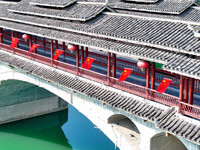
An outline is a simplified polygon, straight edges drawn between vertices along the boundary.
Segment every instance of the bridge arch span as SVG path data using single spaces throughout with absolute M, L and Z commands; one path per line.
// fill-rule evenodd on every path
M 184 144 L 181 140 L 176 137 L 172 135 L 166 135 L 166 133 L 162 132 L 163 133 L 159 133 L 153 136 L 150 141 L 151 141 L 150 144 L 150 150 L 161 150 L 159 149 L 166 150 L 187 150 L 186 146 Z

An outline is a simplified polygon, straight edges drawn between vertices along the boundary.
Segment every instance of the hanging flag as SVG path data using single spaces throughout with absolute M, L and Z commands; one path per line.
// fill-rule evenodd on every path
M 19 41 L 20 40 L 16 38 L 12 38 L 12 41 L 10 46 L 11 48 L 15 48 L 15 47 Z
M 157 91 L 162 94 L 163 93 L 165 92 L 169 85 L 170 85 L 171 81 L 170 79 L 166 79 L 164 78 L 161 83 L 158 87 L 156 91 Z
M 36 48 L 40 46 L 36 44 L 33 44 L 31 48 L 28 52 L 29 53 L 36 49 Z
M 56 50 L 55 53 L 54 58 L 53 56 L 53 60 L 57 60 L 58 58 L 64 51 L 60 50 Z
M 131 74 L 132 70 L 133 69 L 129 69 L 125 68 L 122 73 L 118 81 L 123 81 Z
M 84 68 L 90 70 L 92 64 L 95 59 L 87 57 L 85 61 L 82 66 L 82 68 Z

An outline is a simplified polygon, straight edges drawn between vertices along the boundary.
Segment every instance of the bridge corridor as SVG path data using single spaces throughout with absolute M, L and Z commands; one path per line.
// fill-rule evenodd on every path
M 169 109 L 169 107 L 153 102 L 147 101 L 140 97 L 105 85 L 82 77 L 77 77 L 76 75 L 57 69 L 51 67 L 16 55 L 11 54 L 7 52 L 0 51 L 1 66 L 0 67 L 0 81 L 15 80 L 25 81 L 38 86 L 44 88 L 63 99 L 67 102 L 72 105 L 90 120 L 109 138 L 122 150 L 132 150 L 133 142 L 138 144 L 135 149 L 147 150 L 151 149 L 151 147 L 157 150 L 158 147 L 152 147 L 152 144 L 156 143 L 153 137 L 159 133 L 164 131 L 168 120 L 172 117 L 178 121 L 183 121 L 188 124 L 187 120 L 179 116 L 173 115 L 176 113 L 176 109 Z M 197 150 L 199 146 L 190 141 L 189 137 L 196 139 L 198 139 L 198 133 L 191 133 L 186 130 L 182 135 L 177 137 L 187 148 Z M 171 134 L 175 135 L 180 132 L 180 129 L 172 127 L 170 132 L 166 131 L 170 138 Z M 192 122 L 189 123 L 196 129 L 197 125 L 194 120 L 188 119 Z M 184 135 L 187 139 L 183 138 Z

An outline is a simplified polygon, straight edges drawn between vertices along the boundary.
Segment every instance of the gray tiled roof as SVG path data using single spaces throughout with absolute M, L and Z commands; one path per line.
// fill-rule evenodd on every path
M 144 11 L 151 12 L 163 13 L 170 14 L 179 14 L 181 13 L 194 4 L 194 1 L 192 0 L 163 0 L 154 4 L 138 4 L 132 3 L 134 4 L 128 3 L 126 3 L 121 1 L 115 0 L 111 0 L 113 1 L 109 3 L 109 6 L 112 8 L 116 8 L 130 10 Z
M 198 145 L 200 142 L 200 126 L 193 123 L 189 122 L 184 118 L 180 118 L 180 117 L 176 115 L 176 111 L 174 109 L 170 109 L 170 110 L 165 111 L 161 117 L 161 115 L 156 119 L 158 120 L 156 126 L 160 129 L 175 135 L 188 139 L 193 142 L 197 143 Z
M 32 20 L 30 15 L 30 19 L 26 17 L 18 19 L 20 16 L 16 17 L 16 20 L 24 20 L 25 18 L 34 24 L 34 21 L 41 25 L 45 25 L 46 27 L 50 27 L 54 26 L 55 27 L 62 28 L 69 31 L 73 30 L 73 32 L 82 33 L 89 35 L 96 36 L 104 38 L 104 37 L 109 38 L 114 40 L 127 41 L 131 43 L 144 45 L 153 47 L 166 49 L 176 51 L 178 52 L 181 51 L 184 53 L 196 53 L 196 55 L 200 55 L 200 41 L 193 36 L 193 32 L 189 29 L 188 30 L 188 25 L 181 23 L 169 22 L 156 20 L 142 19 L 138 17 L 130 17 L 122 16 L 112 13 L 106 15 L 102 15 L 88 22 L 84 25 L 80 24 L 80 26 L 74 23 L 69 23 L 60 21 L 52 22 L 52 20 L 47 21 L 42 21 L 42 19 L 38 17 L 38 19 Z M 9 17 L 14 18 L 10 15 Z
M 124 0 L 130 2 L 134 2 L 147 3 L 154 3 L 159 1 L 161 0 Z
M 24 3 L 22 4 L 21 4 L 11 8 L 9 8 L 9 11 L 16 12 L 24 14 L 27 14 L 39 16 L 48 17 L 60 19 L 65 19 L 74 20 L 85 21 L 90 19 L 94 17 L 103 11 L 106 7 L 103 5 L 94 5 L 88 4 L 90 5 L 82 4 L 74 4 L 62 9 L 56 9 L 39 7 L 30 5 L 28 3 Z
M 65 7 L 75 2 L 77 0 L 30 0 L 30 4 L 32 4 L 40 6 L 45 6 L 58 7 L 62 7 L 60 8 Z
M 188 24 L 200 25 L 200 8 L 198 7 L 192 7 L 188 9 L 179 15 L 173 15 L 159 14 L 144 12 L 131 11 L 121 10 L 116 10 L 118 13 L 123 14 L 124 14 L 124 17 L 126 13 L 127 14 L 133 16 L 137 16 L 141 17 L 152 18 L 152 19 L 154 18 L 160 20 L 167 21 L 168 19 L 170 23 L 170 21 L 176 22 L 180 22 Z
M 162 69 L 167 70 L 174 73 L 181 74 L 198 79 L 200 79 L 200 60 L 196 59 L 188 58 L 183 58 L 185 57 L 176 59 L 175 58 L 170 60 L 170 61 L 162 67 L 164 68 Z
M 19 58 L 15 57 L 15 55 L 10 55 L 0 51 L 0 61 L 7 63 L 12 66 L 16 67 L 19 69 L 35 76 L 37 76 L 43 79 L 63 86 L 72 90 L 83 94 L 93 98 L 102 103 L 128 112 L 136 116 L 146 120 L 154 122 L 156 126 L 160 129 L 164 130 L 196 143 L 199 144 L 200 142 L 200 127 L 192 123 L 187 122 L 186 119 L 181 119 L 176 116 L 176 112 L 174 108 L 164 111 L 164 110 L 154 106 L 151 104 L 147 104 L 146 102 L 142 102 L 129 96 L 122 95 L 118 93 L 111 90 L 108 90 L 103 87 L 101 87 L 74 77 L 67 76 L 66 74 L 59 72 L 55 70 L 51 70 L 45 67 L 42 67 L 34 63 L 34 64 L 28 60 L 23 60 Z

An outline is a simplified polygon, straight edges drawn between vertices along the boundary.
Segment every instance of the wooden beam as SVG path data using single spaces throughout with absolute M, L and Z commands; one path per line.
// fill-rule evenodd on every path
M 112 68 L 113 74 L 112 72 L 112 77 L 115 78 L 116 78 L 116 54 L 113 53 L 112 56 L 112 63 L 113 63 Z
M 81 46 L 81 67 L 83 65 L 84 61 L 84 48 L 85 47 Z
M 180 75 L 180 85 L 179 98 L 180 101 L 183 101 L 183 96 L 184 82 L 183 77 L 184 76 Z
M 188 103 L 188 78 L 186 76 L 184 79 L 184 102 L 187 103 Z
M 108 63 L 107 70 L 107 74 L 110 78 L 111 74 L 111 54 L 112 53 L 108 52 Z
M 190 78 L 190 82 L 189 85 L 190 83 L 189 88 L 189 104 L 191 104 L 192 106 L 193 102 L 193 98 L 194 88 L 194 79 L 192 78 Z
M 155 89 L 155 62 L 152 62 L 152 68 L 151 72 L 152 70 L 151 77 L 151 89 Z

